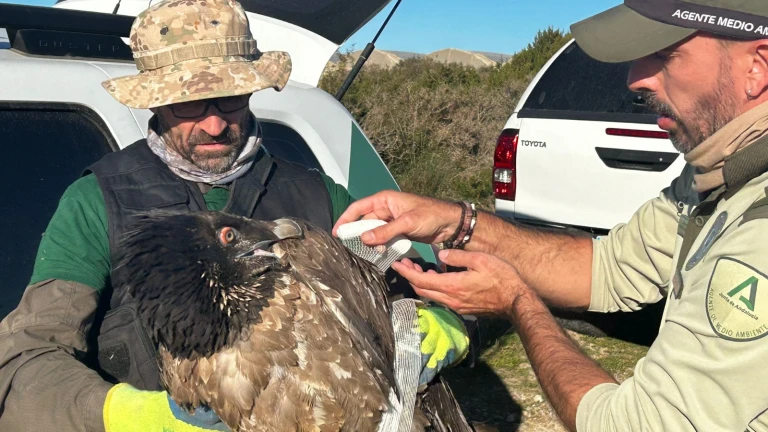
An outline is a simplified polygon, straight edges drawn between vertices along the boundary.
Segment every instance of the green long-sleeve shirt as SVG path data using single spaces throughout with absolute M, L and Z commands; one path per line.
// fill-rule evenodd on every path
M 58 279 L 78 282 L 98 290 L 104 288 L 111 269 L 105 202 L 95 175 L 91 174 L 76 181 L 65 191 L 40 243 L 30 285 L 47 279 Z M 334 222 L 354 200 L 345 188 L 337 184 L 329 177 L 322 175 L 332 201 L 333 216 Z M 203 195 L 208 209 L 214 211 L 223 209 L 229 199 L 229 190 L 222 188 L 213 188 Z

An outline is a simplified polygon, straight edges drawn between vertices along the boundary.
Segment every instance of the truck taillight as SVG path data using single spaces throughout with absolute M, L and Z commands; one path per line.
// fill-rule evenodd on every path
M 519 130 L 513 129 L 505 129 L 498 138 L 494 156 L 493 185 L 495 198 L 510 200 L 515 200 L 516 186 L 516 157 L 519 134 Z

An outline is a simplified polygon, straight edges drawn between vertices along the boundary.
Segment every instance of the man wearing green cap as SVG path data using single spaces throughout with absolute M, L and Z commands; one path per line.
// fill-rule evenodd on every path
M 439 257 L 449 265 L 468 268 L 462 273 L 435 274 L 405 260 L 394 267 L 417 287 L 418 294 L 438 301 L 460 312 L 501 316 L 513 321 L 544 392 L 568 429 L 580 431 L 768 431 L 768 291 L 768 45 L 768 1 L 721 0 L 627 0 L 623 4 L 572 26 L 573 37 L 588 55 L 605 62 L 634 61 L 627 81 L 631 90 L 643 93 L 648 105 L 659 113 L 658 125 L 667 131 L 687 162 L 685 169 L 658 197 L 645 203 L 630 220 L 599 239 L 539 230 L 506 221 L 468 206 L 451 204 L 407 194 L 384 192 L 353 203 L 336 225 L 365 216 L 392 221 L 362 236 L 365 243 L 375 246 L 400 233 L 419 241 L 444 244 Z M 634 376 L 621 384 L 585 355 L 556 323 L 546 305 L 602 312 L 635 311 L 667 297 L 660 333 L 645 357 L 637 363 Z
M 41 242 L 32 278 L 18 307 L 0 323 L 0 431 L 194 431 L 227 429 L 213 412 L 198 408 L 193 416 L 180 409 L 162 389 L 155 353 L 135 316 L 135 304 L 121 302 L 122 295 L 113 292 L 109 282 L 114 257 L 134 215 L 154 210 L 193 211 L 218 210 L 246 217 L 271 220 L 290 216 L 306 219 L 327 230 L 352 200 L 345 189 L 320 173 L 269 156 L 261 147 L 261 127 L 248 108 L 251 93 L 268 89 L 283 90 L 291 71 L 291 57 L 286 52 L 261 52 L 253 38 L 243 6 L 233 0 L 166 0 L 150 7 L 135 19 L 129 39 L 139 74 L 108 80 L 102 85 L 118 101 L 132 108 L 153 110 L 147 137 L 96 162 L 65 192 Z M 468 351 L 468 337 L 460 318 L 443 308 L 429 306 L 419 310 L 423 352 L 422 384 L 432 379 L 439 369 L 461 361 Z M 98 353 L 92 343 L 98 337 Z

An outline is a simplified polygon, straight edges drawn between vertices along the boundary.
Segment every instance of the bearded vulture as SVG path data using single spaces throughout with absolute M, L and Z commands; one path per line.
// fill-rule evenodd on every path
M 234 431 L 376 431 L 384 411 L 390 409 L 388 395 L 396 389 L 394 374 L 394 341 L 385 278 L 374 266 L 351 253 L 340 241 L 307 221 L 295 219 L 257 221 L 215 211 L 141 216 L 120 244 L 113 284 L 116 292 L 135 302 L 140 319 L 157 351 L 161 380 L 170 397 L 180 406 L 190 411 L 199 406 L 208 406 Z M 471 431 L 445 383 L 438 380 L 431 395 L 429 390 L 418 398 L 412 426 L 413 431 Z

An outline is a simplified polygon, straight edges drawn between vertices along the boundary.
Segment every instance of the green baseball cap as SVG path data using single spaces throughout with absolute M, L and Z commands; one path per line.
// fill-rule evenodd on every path
M 698 31 L 745 40 L 768 39 L 768 0 L 626 0 L 622 4 L 572 25 L 571 32 L 579 46 L 590 56 L 602 62 L 616 63 L 636 60 L 674 45 L 689 37 Z

